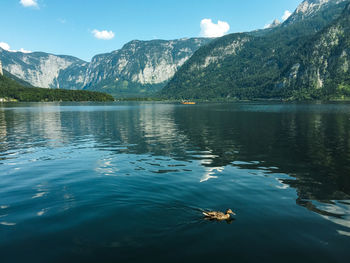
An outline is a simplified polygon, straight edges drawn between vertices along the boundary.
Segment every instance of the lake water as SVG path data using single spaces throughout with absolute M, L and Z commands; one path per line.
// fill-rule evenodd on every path
M 184 105 L 157 103 L 70 104 L 65 103 L 0 104 L 0 262 L 220 262 L 349 262 L 350 249 L 350 104 L 291 104 L 258 102 L 252 103 Z M 233 209 L 237 215 L 229 222 L 216 222 L 203 219 L 202 210 L 222 210 Z

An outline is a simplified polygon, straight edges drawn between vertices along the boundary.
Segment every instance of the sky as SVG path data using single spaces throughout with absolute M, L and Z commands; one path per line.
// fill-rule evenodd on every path
M 196 37 L 219 37 L 225 34 L 250 31 L 264 28 L 275 19 L 282 21 L 288 17 L 303 0 L 1 0 L 1 6 L 0 47 L 13 51 L 41 51 L 61 55 L 71 55 L 89 62 L 94 55 L 119 49 L 128 42 L 135 39 L 141 40 L 164 39 L 169 40 L 174 39 Z

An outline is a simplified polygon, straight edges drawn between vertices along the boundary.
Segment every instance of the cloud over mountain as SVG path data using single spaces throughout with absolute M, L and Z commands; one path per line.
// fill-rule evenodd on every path
M 292 14 L 289 10 L 286 10 L 283 15 L 282 17 L 282 21 L 284 21 L 288 19 Z
M 8 43 L 4 42 L 0 42 L 0 48 L 1 48 L 7 51 L 12 52 L 17 52 L 28 53 L 32 53 L 32 51 L 29 51 L 22 48 L 19 50 L 11 50 L 10 45 Z
M 228 23 L 223 21 L 218 20 L 217 24 L 213 23 L 211 19 L 203 19 L 200 24 L 201 29 L 200 36 L 207 37 L 220 37 L 224 35 L 229 31 L 230 27 Z

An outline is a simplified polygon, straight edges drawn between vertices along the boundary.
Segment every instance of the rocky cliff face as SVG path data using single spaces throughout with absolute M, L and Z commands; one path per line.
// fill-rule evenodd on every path
M 145 41 L 140 41 L 136 40 L 128 43 L 121 49 L 111 53 L 95 56 L 92 60 L 87 71 L 84 86 L 88 89 L 101 90 L 106 90 L 112 93 L 126 93 L 131 90 L 135 93 L 144 93 L 148 91 L 156 91 L 163 87 L 168 80 L 173 77 L 176 72 L 192 55 L 197 49 L 211 41 L 211 39 L 203 38 L 192 38 L 190 39 L 184 39 L 168 41 L 161 40 Z
M 119 50 L 95 56 L 90 63 L 68 56 L 59 56 L 43 53 L 30 53 L 10 52 L 0 49 L 0 60 L 2 60 L 4 69 L 35 86 L 49 88 L 86 89 L 107 92 L 117 96 L 149 96 L 166 86 L 162 92 L 164 96 L 173 98 L 260 97 L 286 96 L 297 87 L 315 87 L 322 90 L 332 79 L 334 83 L 347 83 L 349 57 L 348 40 L 345 36 L 349 35 L 344 18 L 347 13 L 342 13 L 345 7 L 349 4 L 350 0 L 304 0 L 284 23 L 268 29 L 248 33 L 232 34 L 216 39 L 197 38 L 166 41 L 161 40 L 143 41 L 131 41 Z M 326 26 L 337 19 L 338 26 Z
M 327 9 L 331 10 L 335 8 L 344 8 L 344 6 L 347 1 L 348 0 L 304 0 L 297 8 L 295 11 L 284 24 L 284 26 L 288 26 L 290 24 L 298 22 L 317 15 L 321 12 Z M 340 4 L 344 3 L 344 5 Z
M 87 63 L 74 57 L 66 56 L 60 56 L 39 52 L 30 53 L 12 52 L 6 51 L 0 48 L 0 58 L 3 63 L 3 68 L 15 76 L 28 82 L 37 87 L 48 88 L 58 88 L 81 89 L 83 86 L 84 81 L 81 76 L 74 74 L 72 69 L 87 67 Z M 68 80 L 60 81 L 60 76 L 65 74 L 69 75 L 71 78 L 71 84 L 74 86 L 69 86 Z M 72 72 L 71 74 L 66 72 Z
M 350 77 L 349 73 L 350 53 L 350 3 L 340 17 L 330 25 L 313 37 L 304 47 L 286 72 L 282 86 L 287 89 L 300 89 L 322 91 L 328 93 L 342 93 L 340 89 L 344 89 L 348 86 L 350 96 Z
M 60 56 L 37 52 L 32 53 L 10 52 L 4 50 L 0 48 L 0 57 L 6 70 L 17 77 L 27 81 L 34 86 L 46 88 L 81 89 L 103 90 L 117 95 L 121 92 L 128 94 L 131 88 L 135 94 L 141 91 L 153 90 L 153 87 L 161 88 L 192 55 L 198 48 L 208 43 L 212 39 L 200 38 L 193 38 L 168 41 L 159 40 L 147 41 L 132 41 L 126 44 L 122 49 L 109 53 L 95 56 L 90 63 L 88 63 L 76 58 L 68 56 Z
M 343 27 L 326 27 L 344 15 L 343 10 L 350 1 L 338 0 L 306 0 L 300 5 L 291 17 L 280 26 L 259 33 L 233 34 L 222 37 L 199 49 L 176 74 L 162 91 L 163 96 L 169 98 L 182 98 L 186 99 L 197 98 L 207 99 L 220 97 L 255 98 L 287 97 L 292 96 L 294 89 L 298 89 L 299 83 L 304 83 L 304 86 L 314 87 L 314 82 L 319 87 L 323 87 L 332 68 L 340 68 L 335 64 L 344 62 L 341 66 L 345 71 L 348 67 L 347 61 L 348 48 L 343 48 L 336 55 L 335 51 L 339 48 L 338 41 L 345 41 L 342 36 L 348 34 Z M 330 31 L 316 42 L 312 39 L 322 33 L 325 27 Z M 281 76 L 291 76 L 290 80 L 281 81 Z M 226 52 L 234 46 L 235 52 Z M 314 67 L 309 67 L 312 62 Z

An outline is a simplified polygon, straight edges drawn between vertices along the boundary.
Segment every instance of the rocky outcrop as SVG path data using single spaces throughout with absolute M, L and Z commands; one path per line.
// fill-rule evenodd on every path
M 328 10 L 331 12 L 324 12 L 324 16 L 326 17 L 333 14 L 332 13 L 331 11 L 338 8 L 343 9 L 348 1 L 349 0 L 304 0 L 297 8 L 284 24 L 284 26 L 287 26 L 291 24 L 299 22 L 303 20 L 308 19 L 314 16 L 316 16 L 322 12 L 326 10 Z
M 72 70 L 77 67 L 82 68 L 87 65 L 87 63 L 77 58 L 69 56 L 60 56 L 39 52 L 27 53 L 6 51 L 0 48 L 0 58 L 3 62 L 3 68 L 15 76 L 28 82 L 34 86 L 44 88 L 54 88 L 83 89 L 83 81 L 80 75 L 74 74 Z M 70 75 L 72 79 L 71 83 L 67 83 L 68 79 L 59 82 L 61 76 L 65 74 Z
M 98 55 L 94 57 L 89 65 L 86 75 L 84 85 L 87 89 L 99 87 L 105 89 L 110 89 L 131 85 L 137 85 L 145 87 L 155 85 L 161 88 L 193 54 L 197 49 L 211 41 L 211 39 L 203 38 L 193 38 L 189 39 L 183 39 L 167 41 L 162 40 L 142 41 L 135 40 L 128 43 L 121 49 L 110 53 Z
M 336 92 L 337 86 L 330 89 L 330 85 L 343 85 L 345 90 L 350 82 L 347 72 L 349 67 L 349 32 L 350 22 L 346 22 L 347 13 L 343 12 L 349 1 L 341 0 L 307 0 L 302 2 L 293 15 L 280 26 L 261 32 L 242 34 L 231 34 L 215 40 L 211 43 L 199 49 L 174 76 L 161 92 L 164 97 L 174 99 L 196 99 L 229 98 L 247 99 L 256 98 L 287 98 L 292 97 L 303 88 L 307 89 L 306 93 L 313 93 L 313 89 L 323 89 L 323 92 L 315 92 L 315 97 L 321 97 Z
M 294 64 L 287 71 L 283 80 L 283 86 L 287 89 L 297 88 L 312 89 L 326 89 L 330 92 L 338 92 L 338 89 L 345 88 L 345 86 L 350 86 L 349 72 L 350 54 L 350 3 L 340 18 L 335 21 L 329 26 L 319 33 L 308 42 L 301 51 L 295 60 Z
M 130 85 L 149 88 L 156 85 L 158 89 L 162 87 L 191 56 L 200 47 L 211 41 L 213 39 L 201 38 L 192 38 L 167 41 L 163 40 L 141 41 L 135 40 L 128 43 L 121 49 L 105 54 L 94 56 L 90 64 L 77 58 L 69 56 L 60 56 L 38 52 L 31 53 L 11 52 L 4 50 L 0 48 L 0 58 L 4 63 L 4 69 L 17 77 L 29 82 L 34 86 L 46 88 L 82 89 L 103 90 L 112 93 L 120 87 L 127 93 Z

